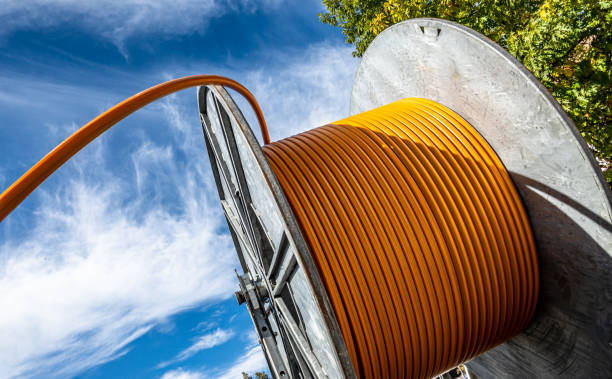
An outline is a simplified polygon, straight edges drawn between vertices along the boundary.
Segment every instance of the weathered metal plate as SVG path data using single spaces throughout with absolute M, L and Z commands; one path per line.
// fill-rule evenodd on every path
M 267 161 L 259 144 L 238 107 L 223 87 L 208 86 L 199 88 L 198 97 L 204 135 L 219 194 L 244 274 L 239 276 L 241 299 L 245 302 L 254 323 L 273 376 L 277 378 L 354 378 L 355 374 L 342 336 L 330 303 L 304 239 L 283 192 Z
M 407 97 L 421 97 L 436 101 L 454 110 L 474 126 L 492 146 L 505 164 L 521 194 L 529 214 L 538 249 L 541 278 L 540 300 L 533 322 L 522 334 L 471 361 L 469 370 L 480 377 L 554 378 L 561 377 L 612 377 L 612 266 L 612 211 L 610 191 L 588 147 L 571 121 L 548 92 L 527 69 L 500 47 L 485 37 L 456 23 L 433 19 L 414 19 L 394 25 L 382 32 L 371 44 L 364 55 L 355 77 L 351 100 L 351 115 Z

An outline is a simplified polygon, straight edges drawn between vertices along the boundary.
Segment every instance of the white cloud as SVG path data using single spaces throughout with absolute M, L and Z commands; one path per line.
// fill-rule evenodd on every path
M 181 368 L 164 373 L 161 379 L 224 379 L 237 379 L 242 378 L 242 373 L 254 374 L 255 372 L 266 371 L 268 370 L 267 362 L 263 352 L 257 341 L 255 333 L 252 334 L 256 340 L 252 341 L 251 334 L 249 334 L 249 341 L 253 342 L 249 345 L 242 355 L 229 367 L 223 369 L 192 371 L 185 370 Z
M 237 261 L 228 235 L 220 233 L 223 222 L 207 169 L 199 164 L 177 159 L 171 148 L 146 141 L 132 156 L 137 187 L 142 193 L 134 196 L 130 183 L 121 182 L 99 163 L 110 155 L 100 143 L 80 156 L 74 168 L 76 178 L 55 193 L 43 193 L 43 205 L 37 211 L 36 222 L 27 241 L 6 241 L 0 245 L 0 319 L 0 377 L 52 372 L 58 376 L 68 375 L 116 357 L 128 343 L 171 314 L 206 301 L 214 301 L 231 295 L 227 289 L 234 287 L 232 270 Z M 159 194 L 161 185 L 171 187 L 174 207 L 167 206 L 162 197 L 147 198 L 146 193 Z M 89 173 L 95 167 L 95 180 Z
M 232 366 L 223 371 L 220 375 L 214 377 L 218 379 L 230 379 L 241 378 L 243 372 L 252 374 L 258 371 L 263 371 L 268 369 L 267 362 L 259 344 L 248 349 L 242 357 Z
M 189 347 L 178 354 L 177 359 L 181 361 L 186 359 L 203 350 L 209 349 L 216 346 L 220 345 L 228 341 L 234 334 L 234 332 L 230 330 L 216 329 L 213 333 L 207 334 L 200 336 L 194 344 Z
M 352 49 L 347 46 L 340 46 L 323 43 L 298 52 L 293 51 L 290 55 L 271 58 L 270 65 L 276 65 L 274 70 L 262 68 L 246 75 L 245 81 L 260 103 L 269 128 L 271 139 L 277 140 L 348 116 L 351 87 L 358 61 L 351 54 Z M 249 120 L 252 126 L 257 124 Z M 247 105 L 242 109 L 249 109 Z
M 202 379 L 204 378 L 202 374 L 198 372 L 184 370 L 179 368 L 179 369 L 174 370 L 166 372 L 161 378 L 162 379 Z
M 162 368 L 175 363 L 183 361 L 204 350 L 210 349 L 226 342 L 234 336 L 234 332 L 231 330 L 226 330 L 218 328 L 215 331 L 198 337 L 193 344 L 181 352 L 173 359 L 169 361 L 161 363 L 157 368 Z
M 53 27 L 68 23 L 75 23 L 120 45 L 124 39 L 136 34 L 154 33 L 159 34 L 181 34 L 203 29 L 207 21 L 216 14 L 222 13 L 223 9 L 216 0 L 157 0 L 153 1 L 137 0 L 105 0 L 102 6 L 99 1 L 67 0 L 32 0 L 28 1 L 11 0 L 4 1 L 0 11 L 0 19 L 1 23 L 0 34 L 6 34 L 15 30 Z
M 24 240 L 0 240 L 0 377 L 39 375 L 44 376 L 68 376 L 125 354 L 129 343 L 181 310 L 200 304 L 210 304 L 230 296 L 235 284 L 232 269 L 238 264 L 229 235 L 220 232 L 225 224 L 210 173 L 197 117 L 192 89 L 188 105 L 175 96 L 167 100 L 154 112 L 162 111 L 165 122 L 170 126 L 173 141 L 155 142 L 144 132 L 136 150 L 127 156 L 116 157 L 105 144 L 99 142 L 80 153 L 69 167 L 74 176 L 53 190 L 37 191 L 35 195 L 43 200 L 35 212 L 35 221 Z M 320 45 L 306 50 L 298 57 L 279 54 L 276 65 L 263 70 L 230 73 L 231 77 L 243 78 L 262 104 L 274 139 L 347 116 L 351 82 L 356 62 L 350 57 L 350 48 Z M 267 365 L 259 347 L 254 345 L 225 373 L 223 377 L 264 369 Z M 120 179 L 115 173 L 127 170 L 132 172 L 133 179 Z
M 88 32 L 93 33 L 109 40 L 116 44 L 122 53 L 127 56 L 124 46 L 125 41 L 131 37 L 139 35 L 149 35 L 163 38 L 192 33 L 203 33 L 212 18 L 219 17 L 229 12 L 253 12 L 260 8 L 274 7 L 279 5 L 280 1 L 274 0 L 259 1 L 243 0 L 238 1 L 228 0 L 104 0 L 102 5 L 100 1 L 92 0 L 4 0 L 0 9 L 0 37 L 5 37 L 13 31 L 51 28 L 68 24 L 77 25 Z

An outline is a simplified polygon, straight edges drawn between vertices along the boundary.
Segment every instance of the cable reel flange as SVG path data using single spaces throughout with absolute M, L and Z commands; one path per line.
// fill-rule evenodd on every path
M 199 87 L 198 100 L 205 141 L 222 205 L 244 274 L 239 276 L 241 296 L 236 296 L 246 303 L 256 328 L 273 376 L 278 378 L 311 377 L 356 378 L 347 349 L 332 308 L 307 245 L 281 188 L 264 155 L 260 145 L 239 108 L 226 90 L 220 86 Z
M 612 282 L 608 281 L 612 268 L 612 194 L 594 158 L 573 123 L 543 85 L 520 63 L 502 48 L 477 32 L 453 22 L 434 19 L 413 19 L 393 25 L 376 37 L 364 54 L 355 77 L 351 98 L 351 114 L 357 114 L 410 96 L 434 100 L 454 110 L 475 127 L 494 149 L 508 170 L 527 208 L 537 244 L 541 274 L 540 299 L 535 316 L 530 326 L 518 336 L 471 361 L 470 370 L 480 376 L 556 377 L 560 375 L 600 377 L 612 373 Z

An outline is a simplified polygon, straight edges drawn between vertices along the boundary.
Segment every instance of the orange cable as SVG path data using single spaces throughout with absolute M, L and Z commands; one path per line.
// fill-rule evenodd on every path
M 294 212 L 320 272 L 349 350 L 349 354 L 360 378 L 428 378 L 442 373 L 505 341 L 525 328 L 535 312 L 539 283 L 535 245 L 526 213 L 518 193 L 500 159 L 477 131 L 453 111 L 432 101 L 421 99 L 406 99 L 266 145 L 263 149 Z
M 78 130 L 44 157 L 17 180 L 0 195 L 0 222 L 14 209 L 37 187 L 49 176 L 75 154 L 92 141 L 115 124 L 135 111 L 160 98 L 181 90 L 191 87 L 203 85 L 219 85 L 231 88 L 243 95 L 253 108 L 260 125 L 264 144 L 270 143 L 267 127 L 261 110 L 254 96 L 243 86 L 239 83 L 226 77 L 211 75 L 194 75 L 168 81 L 147 89 L 123 101 L 101 114 Z

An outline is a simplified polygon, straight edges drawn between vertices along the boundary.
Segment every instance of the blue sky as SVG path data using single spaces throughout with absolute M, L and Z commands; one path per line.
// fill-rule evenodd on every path
M 157 102 L 129 117 L 83 150 L 45 182 L 0 225 L 0 377 L 168 378 L 240 378 L 240 372 L 266 368 L 246 308 L 238 306 L 232 296 L 237 286 L 233 271 L 239 265 L 223 219 L 204 147 L 197 111 L 195 88 Z M 317 16 L 323 6 L 318 2 L 191 0 L 106 0 L 4 0 L 0 12 L 0 187 L 5 188 L 77 128 L 122 99 L 164 80 L 191 74 L 221 74 L 243 82 L 260 101 L 273 140 L 347 116 L 351 85 L 357 62 L 338 30 L 320 23 Z

